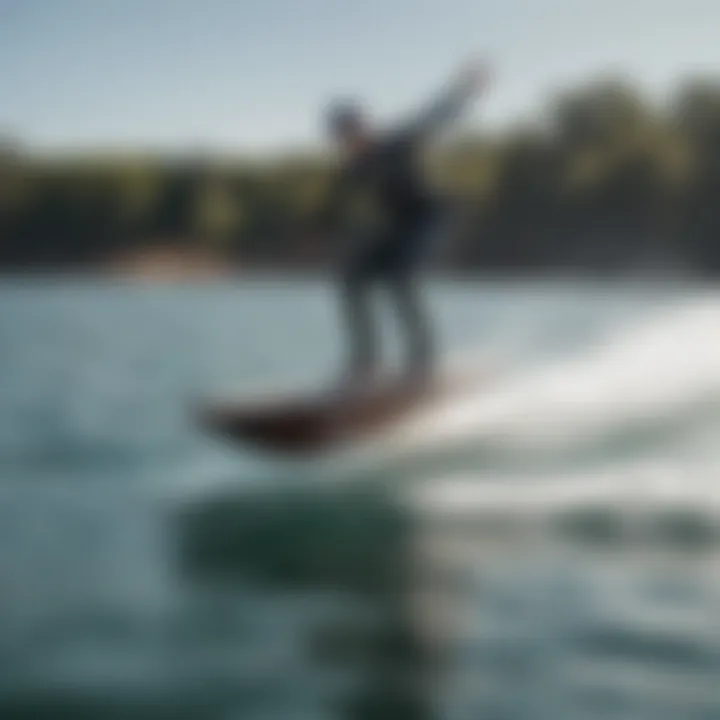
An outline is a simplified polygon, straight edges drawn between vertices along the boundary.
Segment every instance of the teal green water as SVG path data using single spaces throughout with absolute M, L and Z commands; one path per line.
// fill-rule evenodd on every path
M 0 713 L 4 717 L 292 718 L 398 717 L 700 720 L 720 717 L 716 679 L 720 670 L 720 594 L 716 480 L 720 462 L 720 342 L 716 338 L 720 296 L 700 290 L 542 282 L 434 284 L 428 297 L 448 355 L 480 351 L 503 369 L 489 393 L 470 398 L 464 411 L 436 418 L 421 440 L 392 457 L 366 456 L 360 466 L 312 463 L 297 467 L 269 461 L 202 435 L 188 410 L 197 397 L 296 378 L 316 383 L 335 371 L 341 352 L 331 290 L 318 284 L 281 281 L 166 287 L 65 280 L 13 281 L 0 285 Z M 383 638 L 398 636 L 405 651 L 385 647 Z

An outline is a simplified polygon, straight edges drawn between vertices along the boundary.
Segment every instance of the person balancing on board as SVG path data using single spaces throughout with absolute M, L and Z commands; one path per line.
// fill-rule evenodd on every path
M 369 290 L 377 282 L 385 284 L 393 296 L 408 343 L 407 378 L 422 383 L 429 379 L 434 365 L 434 352 L 428 320 L 420 304 L 417 285 L 417 272 L 440 234 L 446 218 L 441 198 L 434 193 L 421 168 L 421 152 L 434 136 L 458 117 L 488 85 L 488 73 L 484 64 L 475 62 L 467 64 L 436 100 L 411 121 L 388 132 L 379 133 L 370 123 L 359 106 L 350 101 L 337 101 L 331 104 L 326 117 L 329 133 L 340 151 L 341 164 L 331 190 L 314 219 L 315 226 L 328 231 L 345 215 L 352 199 L 363 198 L 370 201 L 372 222 L 366 223 L 357 243 L 343 261 L 340 274 L 343 310 L 350 337 L 350 362 L 341 382 L 343 386 L 361 387 L 375 377 L 378 370 L 377 344 L 369 304 Z

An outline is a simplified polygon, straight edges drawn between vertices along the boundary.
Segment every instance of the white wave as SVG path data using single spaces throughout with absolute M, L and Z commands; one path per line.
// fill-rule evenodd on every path
M 720 495 L 716 480 L 720 471 L 720 462 L 709 464 L 683 459 L 666 457 L 622 463 L 609 463 L 605 467 L 579 472 L 574 470 L 547 477 L 533 475 L 530 483 L 526 475 L 484 474 L 481 482 L 473 474 L 428 481 L 413 489 L 411 504 L 418 509 L 436 515 L 459 515 L 511 511 L 532 515 L 559 512 L 579 507 L 600 507 L 622 509 L 629 513 L 641 513 L 686 510 L 699 511 L 720 521 Z
M 423 447 L 477 439 L 509 444 L 514 447 L 568 445 L 625 425 L 671 417 L 702 403 L 720 399 L 720 299 L 712 298 L 685 302 L 633 326 L 627 326 L 601 345 L 594 346 L 579 357 L 517 376 L 502 378 L 490 386 L 480 383 L 459 399 L 455 397 L 406 422 L 393 434 L 392 443 L 397 447 Z

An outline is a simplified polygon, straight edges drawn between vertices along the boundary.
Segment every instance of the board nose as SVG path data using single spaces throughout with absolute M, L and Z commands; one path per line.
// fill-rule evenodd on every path
M 211 431 L 234 441 L 240 440 L 246 444 L 274 451 L 280 446 L 286 451 L 297 453 L 317 451 L 336 439 L 339 429 L 339 425 L 323 414 L 312 414 L 296 412 L 289 412 L 282 417 L 276 413 L 239 412 L 230 408 L 207 408 L 202 412 L 201 420 L 204 426 Z

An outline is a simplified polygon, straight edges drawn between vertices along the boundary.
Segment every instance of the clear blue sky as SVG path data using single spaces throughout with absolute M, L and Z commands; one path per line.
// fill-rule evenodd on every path
M 478 50 L 487 53 L 497 65 L 496 85 L 485 106 L 472 120 L 496 123 L 532 113 L 552 89 L 602 71 L 626 72 L 653 94 L 661 93 L 674 79 L 688 73 L 720 71 L 720 2 L 714 0 L 371 0 L 0 0 L 0 130 L 9 131 L 31 146 L 47 148 L 84 147 L 146 147 L 181 148 L 194 145 L 225 150 L 265 149 L 315 141 L 319 138 L 318 108 L 334 94 L 360 96 L 383 118 L 408 111 L 426 98 L 465 55 Z

